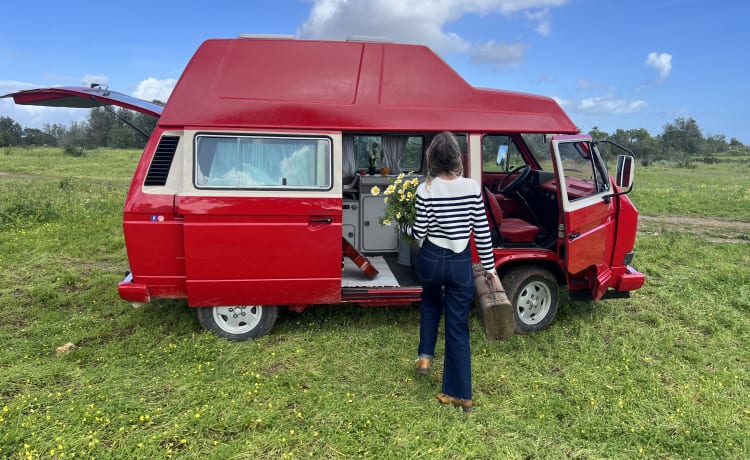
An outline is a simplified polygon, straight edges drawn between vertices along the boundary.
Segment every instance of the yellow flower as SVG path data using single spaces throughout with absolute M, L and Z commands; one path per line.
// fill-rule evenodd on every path
M 377 186 L 373 186 L 371 189 L 371 194 L 376 196 L 379 195 L 380 191 L 379 187 Z
M 383 199 L 385 206 L 384 212 L 379 222 L 384 225 L 398 224 L 399 227 L 403 224 L 413 225 L 416 214 L 415 206 L 416 192 L 416 188 L 419 183 L 419 178 L 413 178 L 412 173 L 400 173 L 397 177 L 393 178 L 383 194 L 385 195 Z M 389 195 L 398 192 L 398 199 L 390 199 Z

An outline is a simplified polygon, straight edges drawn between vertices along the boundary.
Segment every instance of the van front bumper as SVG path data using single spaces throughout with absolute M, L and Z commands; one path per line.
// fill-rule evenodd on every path
M 639 272 L 629 265 L 628 264 L 625 272 L 618 277 L 614 287 L 616 291 L 631 291 L 639 289 L 642 287 L 645 281 L 645 275 Z
M 126 275 L 125 279 L 118 284 L 118 293 L 121 299 L 133 303 L 135 307 L 150 302 L 150 296 L 147 285 L 138 284 L 133 281 L 132 273 L 128 272 Z

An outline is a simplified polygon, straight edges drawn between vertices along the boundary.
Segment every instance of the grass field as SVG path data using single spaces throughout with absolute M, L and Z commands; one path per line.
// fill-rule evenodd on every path
M 241 343 L 227 342 L 201 330 L 193 312 L 181 301 L 156 301 L 137 311 L 117 297 L 116 286 L 127 266 L 121 227 L 121 208 L 139 152 L 102 150 L 80 158 L 64 157 L 59 149 L 0 151 L 0 458 L 442 458 L 597 459 L 601 458 L 738 459 L 750 457 L 750 234 L 736 242 L 709 242 L 693 233 L 665 226 L 638 236 L 634 265 L 647 275 L 647 284 L 630 298 L 595 303 L 562 301 L 556 322 L 545 332 L 487 343 L 476 315 L 471 318 L 475 412 L 465 413 L 437 403 L 441 372 L 419 379 L 413 373 L 419 314 L 417 307 L 318 306 L 297 314 L 285 311 L 268 337 Z M 632 198 L 642 214 L 750 222 L 750 167 L 746 163 L 703 166 L 694 169 L 638 168 Z M 69 342 L 76 347 L 58 356 L 55 349 Z

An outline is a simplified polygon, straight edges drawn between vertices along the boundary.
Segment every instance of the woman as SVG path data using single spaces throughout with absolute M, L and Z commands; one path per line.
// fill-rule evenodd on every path
M 490 272 L 495 271 L 491 239 L 480 187 L 476 181 L 462 177 L 463 171 L 459 146 L 452 134 L 443 131 L 434 138 L 427 150 L 428 179 L 417 188 L 416 209 L 416 220 L 413 226 L 406 226 L 401 230 L 417 239 L 424 239 L 419 255 L 416 272 L 422 284 L 420 330 L 420 337 L 416 372 L 423 374 L 429 373 L 430 361 L 434 357 L 439 323 L 444 310 L 445 316 L 445 353 L 442 391 L 436 396 L 441 403 L 462 407 L 466 412 L 473 409 L 471 386 L 471 369 L 468 319 L 472 303 L 474 288 L 469 240 L 472 232 L 483 267 Z

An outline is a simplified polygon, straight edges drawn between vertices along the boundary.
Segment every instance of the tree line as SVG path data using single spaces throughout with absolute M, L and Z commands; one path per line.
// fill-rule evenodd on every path
M 23 128 L 16 121 L 9 117 L 0 117 L 0 147 L 17 146 L 52 146 L 86 148 L 106 147 L 119 148 L 143 148 L 156 124 L 157 119 L 151 116 L 121 108 L 115 109 L 108 107 L 99 107 L 91 109 L 87 120 L 80 122 L 73 122 L 68 126 L 57 124 L 45 124 L 42 129 L 34 128 Z M 147 136 L 142 135 L 138 130 L 142 131 Z M 128 123 L 137 128 L 133 129 Z
M 0 117 L 0 147 L 17 146 L 56 146 L 81 149 L 101 147 L 126 148 L 144 148 L 147 138 L 126 123 L 130 123 L 149 136 L 155 126 L 156 118 L 121 108 L 98 107 L 91 110 L 87 120 L 73 123 L 68 127 L 58 124 L 45 125 L 42 129 L 22 127 L 10 117 Z M 718 161 L 718 155 L 742 156 L 750 154 L 750 148 L 735 138 L 727 140 L 725 135 L 704 135 L 697 122 L 692 118 L 678 118 L 664 126 L 661 134 L 652 137 L 646 129 L 619 129 L 610 134 L 595 127 L 588 133 L 596 140 L 610 140 L 631 150 L 642 165 L 647 166 L 654 162 L 665 161 L 681 166 L 690 166 L 694 161 L 713 162 Z M 608 155 L 606 146 L 601 149 Z
M 743 156 L 750 155 L 750 146 L 746 146 L 736 138 L 731 138 L 728 142 L 725 135 L 712 135 L 704 136 L 697 122 L 692 118 L 677 118 L 671 123 L 664 125 L 662 133 L 652 137 L 647 130 L 642 128 L 626 130 L 618 129 L 611 134 L 594 127 L 589 133 L 594 140 L 609 140 L 625 147 L 634 152 L 637 159 L 645 166 L 657 161 L 666 161 L 681 166 L 689 166 L 695 161 L 710 163 L 719 161 L 718 155 Z

